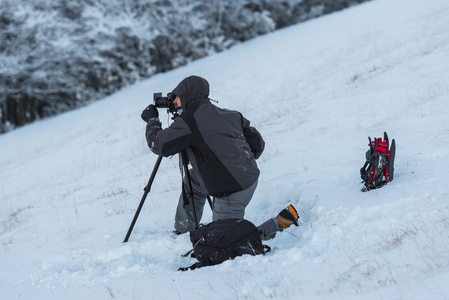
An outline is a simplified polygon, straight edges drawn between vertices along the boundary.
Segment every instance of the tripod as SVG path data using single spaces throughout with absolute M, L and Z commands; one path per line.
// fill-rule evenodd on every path
M 183 185 L 184 207 L 194 222 L 195 224 L 195 229 L 199 227 L 193 196 L 193 191 L 191 182 L 190 175 L 188 168 L 188 162 L 187 153 L 184 149 L 180 154 L 183 168 L 185 175 L 186 181 L 185 185 L 183 181 Z M 123 243 L 128 241 L 135 224 L 145 201 L 155 177 L 162 160 L 162 156 L 160 155 L 157 160 L 154 167 L 151 175 L 149 179 L 148 183 L 144 189 L 144 193 L 142 197 L 140 202 Z M 212 207 L 212 203 L 208 194 L 207 197 L 210 206 Z

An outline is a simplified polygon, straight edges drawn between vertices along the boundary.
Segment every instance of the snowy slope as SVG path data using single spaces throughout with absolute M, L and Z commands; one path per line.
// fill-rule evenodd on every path
M 30 125 L 0 136 L 0 294 L 2 299 L 277 299 L 449 299 L 449 261 L 449 185 L 446 180 L 449 162 L 449 2 L 445 0 L 376 0 L 371 2 L 261 37 L 221 53 L 139 83 L 90 106 Z M 164 159 L 129 242 L 122 243 L 157 157 L 149 151 L 144 138 L 145 125 L 140 118 L 141 111 L 151 101 L 153 92 L 168 92 L 182 79 L 193 73 L 209 79 L 212 98 L 220 101 L 218 106 L 240 110 L 264 136 L 267 148 L 258 163 L 262 173 L 255 196 L 247 209 L 246 218 L 258 224 L 275 215 L 290 202 L 298 207 L 302 225 L 287 230 L 268 243 L 273 251 L 264 256 L 247 256 L 215 266 L 189 272 L 177 272 L 178 267 L 192 265 L 193 259 L 180 257 L 191 247 L 188 236 L 172 237 L 173 217 L 180 187 L 180 177 L 177 157 Z M 381 189 L 362 194 L 359 171 L 364 162 L 369 136 L 381 136 L 385 130 L 397 143 L 395 180 Z M 203 222 L 210 221 L 210 212 L 206 208 Z M 169 119 L 160 111 L 165 127 Z

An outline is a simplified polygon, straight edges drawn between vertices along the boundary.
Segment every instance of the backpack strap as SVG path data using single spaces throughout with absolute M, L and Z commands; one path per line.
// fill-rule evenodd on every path
M 204 262 L 198 262 L 196 263 L 195 263 L 189 267 L 182 267 L 177 270 L 179 271 L 183 271 L 194 270 L 198 268 L 199 268 L 206 266 L 202 263 Z
M 269 252 L 271 251 L 271 247 L 270 247 L 267 245 L 263 245 L 263 253 L 264 255 Z
M 194 248 L 192 248 L 192 249 L 183 255 L 182 256 L 182 257 L 186 257 L 190 255 L 194 250 Z

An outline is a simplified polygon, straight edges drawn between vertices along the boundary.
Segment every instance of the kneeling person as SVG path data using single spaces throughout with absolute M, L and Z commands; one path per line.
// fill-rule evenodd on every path
M 198 76 L 191 76 L 182 80 L 173 91 L 175 98 L 173 102 L 177 107 L 182 108 L 182 112 L 167 129 L 162 129 L 156 105 L 149 105 L 142 113 L 142 119 L 147 122 L 146 131 L 146 138 L 151 151 L 158 155 L 167 157 L 186 150 L 189 161 L 192 167 L 189 171 L 195 209 L 198 223 L 201 219 L 207 195 L 213 196 L 212 215 L 213 221 L 233 218 L 244 219 L 245 209 L 251 200 L 257 185 L 260 172 L 255 161 L 260 157 L 264 149 L 265 143 L 261 135 L 240 112 L 220 108 L 211 103 L 209 96 L 209 84 L 205 79 Z M 272 238 L 279 232 L 293 224 L 298 225 L 298 214 L 291 204 L 276 217 L 268 220 L 258 227 L 264 240 Z M 195 223 L 184 207 L 184 198 L 181 192 L 175 218 L 175 232 L 181 234 L 195 229 Z

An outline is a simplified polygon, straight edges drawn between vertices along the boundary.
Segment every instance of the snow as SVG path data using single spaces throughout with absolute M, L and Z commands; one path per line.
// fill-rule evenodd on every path
M 376 0 L 254 39 L 223 52 L 138 83 L 92 105 L 26 126 L 0 136 L 0 262 L 0 291 L 3 299 L 293 299 L 448 299 L 449 261 L 449 185 L 446 178 L 449 165 L 449 72 L 449 2 L 444 0 Z M 177 268 L 192 265 L 194 259 L 180 257 L 192 247 L 187 235 L 175 237 L 171 233 L 181 180 L 177 156 L 163 159 L 151 190 L 128 243 L 122 243 L 157 158 L 148 148 L 144 136 L 145 125 L 139 114 L 152 100 L 152 92 L 170 92 L 181 79 L 192 74 L 204 76 L 211 84 L 211 98 L 219 100 L 218 106 L 240 110 L 263 135 L 266 141 L 266 150 L 258 162 L 261 172 L 258 188 L 246 212 L 246 218 L 258 225 L 293 202 L 301 217 L 301 226 L 289 228 L 267 243 L 273 250 L 265 256 L 244 256 L 220 265 L 187 272 L 178 272 Z M 359 171 L 364 162 L 369 137 L 381 137 L 385 130 L 397 144 L 394 181 L 380 189 L 362 193 Z M 203 222 L 210 222 L 211 211 L 206 207 Z M 162 122 L 166 127 L 169 119 L 160 109 Z

